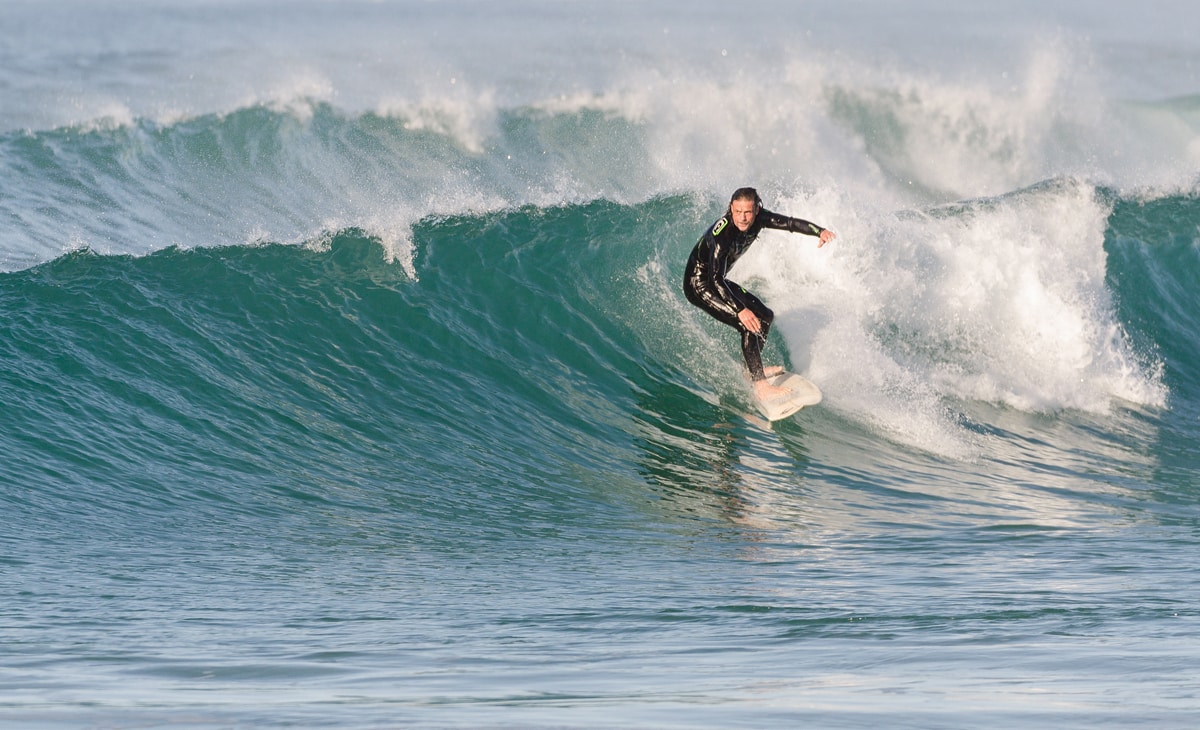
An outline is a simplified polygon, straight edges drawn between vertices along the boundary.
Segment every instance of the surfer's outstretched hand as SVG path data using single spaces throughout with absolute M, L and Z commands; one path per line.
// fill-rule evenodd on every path
M 836 238 L 836 234 L 832 231 L 828 229 L 823 229 L 819 237 L 818 249 Z

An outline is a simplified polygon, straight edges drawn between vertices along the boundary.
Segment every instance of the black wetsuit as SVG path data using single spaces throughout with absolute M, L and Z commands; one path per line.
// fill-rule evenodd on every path
M 743 233 L 732 224 L 729 212 L 710 227 L 695 246 L 686 265 L 683 289 L 689 301 L 718 320 L 738 330 L 741 335 L 742 352 L 753 381 L 765 378 L 761 354 L 774 314 L 759 299 L 736 283 L 727 279 L 727 271 L 747 250 L 764 228 L 776 229 L 819 236 L 824 229 L 814 223 L 760 209 L 752 225 Z M 761 321 L 761 332 L 757 334 L 744 327 L 737 314 L 743 309 L 749 309 Z

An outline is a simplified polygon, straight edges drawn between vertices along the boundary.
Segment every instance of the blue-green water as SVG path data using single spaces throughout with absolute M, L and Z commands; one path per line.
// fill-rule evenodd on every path
M 1200 583 L 1193 565 L 1200 543 L 1199 201 L 1194 170 L 1197 115 L 1194 42 L 1149 23 L 1129 40 L 1119 12 L 1082 19 L 1069 4 L 1051 7 L 1060 58 L 1020 45 L 1021 5 L 993 27 L 954 17 L 946 37 L 974 49 L 953 75 L 901 37 L 878 58 L 838 64 L 794 50 L 784 39 L 829 18 L 858 22 L 870 47 L 889 27 L 845 8 L 762 6 L 785 20 L 745 41 L 727 37 L 721 7 L 695 6 L 691 15 L 521 3 L 492 12 L 469 4 L 189 4 L 4 5 L 0 20 L 27 33 L 0 52 L 0 383 L 0 725 L 8 727 L 1194 727 L 1200 720 Z M 838 230 L 832 246 L 770 232 L 734 272 L 778 312 L 767 357 L 810 376 L 826 400 L 769 429 L 754 420 L 734 335 L 690 307 L 678 289 L 683 260 L 735 186 L 757 183 L 772 207 Z M 496 62 L 487 26 L 508 31 L 514 56 Z M 416 56 L 438 62 L 394 78 Z

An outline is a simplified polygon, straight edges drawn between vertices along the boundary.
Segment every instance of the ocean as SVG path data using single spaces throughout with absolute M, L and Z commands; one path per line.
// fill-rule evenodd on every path
M 1193 2 L 1014 2 L 975 6 L 928 2 L 332 0 L 5 0 L 0 17 L 0 728 L 1062 728 L 1200 726 L 1200 215 L 1200 7 Z M 767 230 L 732 273 L 777 312 L 765 357 L 817 382 L 825 400 L 769 427 L 755 417 L 735 333 L 687 304 L 680 287 L 687 254 L 739 186 L 757 186 L 767 208 L 834 229 L 835 242 Z

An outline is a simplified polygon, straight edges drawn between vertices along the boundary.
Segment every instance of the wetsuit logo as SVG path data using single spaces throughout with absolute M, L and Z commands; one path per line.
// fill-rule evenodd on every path
M 728 223 L 728 217 L 722 217 L 714 226 L 712 230 L 712 235 L 714 236 L 719 235 Z

